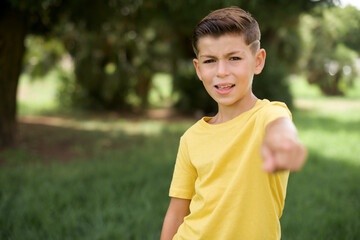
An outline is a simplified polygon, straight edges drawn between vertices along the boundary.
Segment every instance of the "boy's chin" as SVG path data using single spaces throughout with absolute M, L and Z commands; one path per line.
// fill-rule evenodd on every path
M 237 104 L 233 101 L 229 101 L 219 100 L 214 99 L 215 101 L 218 105 L 220 108 L 220 106 L 229 107 L 235 106 Z

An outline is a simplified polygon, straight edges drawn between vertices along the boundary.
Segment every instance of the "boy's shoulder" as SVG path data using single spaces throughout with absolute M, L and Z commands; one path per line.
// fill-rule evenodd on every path
M 278 107 L 287 108 L 287 107 L 286 103 L 279 101 L 271 101 L 267 99 L 261 99 L 263 100 L 259 100 L 264 103 L 264 106 L 269 107 Z
M 185 131 L 181 137 L 182 138 L 191 137 L 189 136 L 197 132 L 201 131 L 202 121 L 205 121 L 206 117 L 203 117 L 197 120 Z
M 278 101 L 270 101 L 266 99 L 262 99 L 264 100 L 261 100 L 263 104 L 262 103 L 261 109 L 260 109 L 265 116 L 266 117 L 269 115 L 287 115 L 290 117 L 292 116 L 291 112 L 286 104 L 286 103 Z
M 287 107 L 286 103 L 278 101 L 270 101 L 266 99 L 260 101 L 262 103 L 257 112 L 258 112 L 257 116 L 260 120 L 262 127 L 266 128 L 266 125 L 276 119 L 281 118 L 287 118 L 292 119 L 292 114 L 288 107 Z

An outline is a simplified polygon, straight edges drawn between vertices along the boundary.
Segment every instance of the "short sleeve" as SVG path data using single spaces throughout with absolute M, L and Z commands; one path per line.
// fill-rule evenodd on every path
M 268 106 L 265 108 L 264 119 L 263 118 L 264 123 L 264 127 L 271 122 L 279 118 L 288 118 L 292 120 L 292 115 L 285 103 L 279 102 L 273 101 L 275 102 L 269 102 Z
M 190 199 L 194 196 L 195 192 L 195 182 L 197 178 L 197 173 L 195 167 L 191 163 L 190 159 L 187 145 L 184 136 L 180 140 L 179 148 L 175 165 L 174 170 L 172 181 L 170 186 L 169 195 L 171 197 L 186 199 Z

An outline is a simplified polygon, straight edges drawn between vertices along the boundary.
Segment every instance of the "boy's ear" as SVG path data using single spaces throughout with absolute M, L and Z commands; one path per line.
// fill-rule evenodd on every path
M 194 66 L 196 70 L 197 75 L 200 81 L 202 81 L 199 68 L 199 63 L 198 59 L 194 58 L 193 61 Z
M 266 56 L 266 52 L 265 49 L 261 49 L 256 53 L 255 60 L 255 69 L 254 74 L 256 74 L 256 75 L 261 73 L 263 68 L 264 68 Z

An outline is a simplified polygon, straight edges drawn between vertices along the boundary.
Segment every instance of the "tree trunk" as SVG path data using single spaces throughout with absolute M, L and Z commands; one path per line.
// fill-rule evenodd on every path
M 333 81 L 331 81 L 328 85 L 322 86 L 320 86 L 323 93 L 327 96 L 343 96 L 344 94 L 345 93 L 341 91 L 339 84 L 340 81 L 342 76 L 342 71 L 341 71 L 336 74 L 335 75 Z
M 145 110 L 148 106 L 149 102 L 148 99 L 149 93 L 151 86 L 152 78 L 150 73 L 148 73 L 145 69 L 145 73 L 141 74 L 140 73 L 139 79 L 140 77 L 139 82 L 137 85 L 137 92 L 141 100 L 141 106 L 142 110 Z
M 20 12 L 10 8 L 3 11 L 0 17 L 0 149 L 6 146 L 8 146 L 14 143 L 16 134 L 16 100 L 18 80 L 20 75 L 24 51 L 25 23 L 23 16 Z

